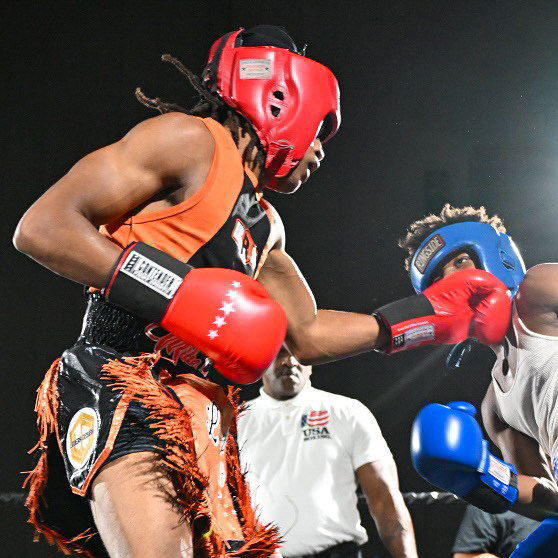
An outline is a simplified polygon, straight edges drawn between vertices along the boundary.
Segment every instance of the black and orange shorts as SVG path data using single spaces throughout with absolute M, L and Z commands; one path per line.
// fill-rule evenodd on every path
M 251 506 L 249 492 L 240 467 L 236 437 L 237 404 L 231 391 L 228 398 L 221 387 L 190 374 L 162 378 L 155 372 L 158 355 L 132 355 L 119 353 L 107 346 L 82 344 L 69 349 L 52 365 L 39 389 L 36 406 L 40 438 L 35 450 L 38 462 L 26 481 L 30 490 L 27 503 L 36 530 L 67 553 L 80 553 L 93 558 L 108 558 L 94 523 L 88 500 L 92 481 L 103 465 L 131 453 L 148 451 L 157 454 L 177 488 L 176 499 L 194 534 L 195 556 L 265 556 L 270 556 L 279 545 L 276 529 L 258 523 Z

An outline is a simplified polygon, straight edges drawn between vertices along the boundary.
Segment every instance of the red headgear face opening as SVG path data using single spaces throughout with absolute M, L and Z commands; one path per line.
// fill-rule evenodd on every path
M 282 177 L 288 174 L 301 160 L 319 132 L 322 143 L 330 139 L 338 130 L 340 122 L 339 88 L 334 74 L 326 67 L 312 60 L 283 48 L 262 46 L 254 47 L 235 46 L 242 30 L 225 35 L 215 42 L 211 49 L 207 66 L 204 72 L 204 83 L 223 98 L 226 103 L 246 118 L 253 126 L 266 153 L 266 168 L 271 176 Z

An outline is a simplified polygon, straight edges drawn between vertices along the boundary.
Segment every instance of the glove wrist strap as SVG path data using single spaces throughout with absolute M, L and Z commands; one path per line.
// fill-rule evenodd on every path
M 103 293 L 105 297 L 109 302 L 125 309 L 139 317 L 154 323 L 160 323 L 165 315 L 169 305 L 188 272 L 194 268 L 174 258 L 162 251 L 141 242 L 136 242 L 129 245 L 122 253 L 115 264 Z
M 480 476 L 481 483 L 469 494 L 464 499 L 483 510 L 492 513 L 502 513 L 508 510 L 516 503 L 518 496 L 518 475 L 514 465 L 504 462 L 492 455 L 489 451 L 487 440 L 483 440 L 483 456 L 478 469 Z
M 389 353 L 418 347 L 434 339 L 434 326 L 425 318 L 435 315 L 435 310 L 427 297 L 421 294 L 412 296 L 390 303 L 375 310 L 373 314 L 388 331 L 392 342 L 386 347 L 382 351 Z

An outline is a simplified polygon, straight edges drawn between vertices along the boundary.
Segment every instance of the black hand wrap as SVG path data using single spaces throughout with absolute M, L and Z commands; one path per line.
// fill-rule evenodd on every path
M 388 339 L 385 345 L 376 349 L 377 351 L 387 353 L 413 343 L 413 339 L 408 338 L 408 332 L 398 333 L 396 326 L 409 320 L 418 319 L 427 316 L 431 316 L 435 314 L 434 309 L 429 299 L 426 296 L 422 295 L 413 295 L 393 302 L 383 306 L 375 310 L 372 315 L 376 317 L 381 326 L 387 331 Z
M 435 311 L 430 301 L 426 296 L 422 295 L 413 295 L 393 302 L 385 305 L 375 310 L 372 315 L 379 316 L 384 323 L 388 326 L 394 325 L 402 322 L 426 316 L 435 315 Z

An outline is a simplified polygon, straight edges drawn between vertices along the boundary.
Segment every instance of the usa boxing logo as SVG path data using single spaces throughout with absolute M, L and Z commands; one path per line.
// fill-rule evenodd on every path
M 330 439 L 330 434 L 327 426 L 329 423 L 330 416 L 328 410 L 320 410 L 318 411 L 312 411 L 306 414 L 303 414 L 301 420 L 301 425 L 304 441 L 319 439 Z

